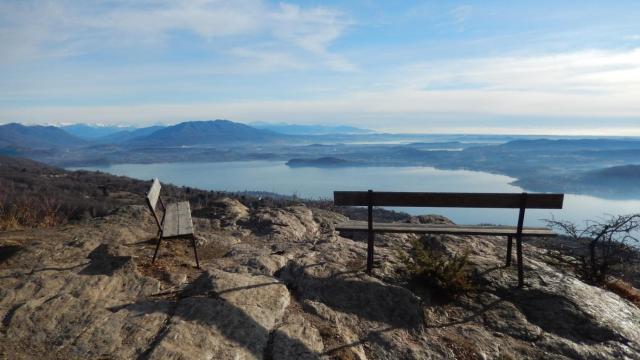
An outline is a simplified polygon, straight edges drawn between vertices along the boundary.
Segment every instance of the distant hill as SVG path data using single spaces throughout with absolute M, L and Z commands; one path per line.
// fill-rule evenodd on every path
M 275 142 L 285 140 L 288 136 L 267 130 L 257 129 L 247 125 L 226 120 L 216 120 L 212 121 L 197 121 L 185 122 L 158 130 L 149 135 L 131 140 L 126 143 L 137 146 L 176 146 L 209 145 L 237 143 L 248 143 Z
M 264 123 L 255 123 L 251 126 L 260 129 L 268 130 L 283 134 L 292 135 L 316 135 L 339 134 L 366 134 L 373 133 L 373 131 L 366 129 L 358 128 L 350 126 L 313 125 L 276 124 Z
M 86 141 L 70 134 L 60 128 L 52 126 L 27 126 L 15 123 L 0 125 L 0 148 L 9 148 L 13 147 L 20 148 L 39 149 L 58 148 L 82 146 L 87 144 Z
M 334 157 L 322 157 L 320 158 L 307 159 L 299 158 L 295 158 L 288 161 L 286 165 L 290 167 L 316 167 L 323 168 L 344 167 L 367 166 L 366 163 L 347 160 L 342 159 Z
M 93 139 L 96 142 L 104 144 L 118 144 L 126 142 L 136 138 L 144 137 L 149 135 L 161 129 L 165 128 L 165 126 L 149 126 L 151 127 L 137 128 L 132 128 L 129 130 L 124 130 L 120 131 L 104 136 Z
M 620 185 L 625 184 L 632 184 L 637 187 L 640 187 L 640 165 L 625 165 L 621 166 L 617 166 L 600 169 L 587 172 L 583 178 L 585 182 L 605 184 L 616 184 Z
M 640 149 L 640 140 L 626 139 L 613 139 L 601 138 L 599 139 L 556 139 L 558 140 L 548 139 L 518 140 L 510 141 L 500 146 L 503 148 L 507 148 L 511 150 L 519 150 L 523 151 L 536 150 L 569 150 L 573 151 L 582 150 L 617 150 Z
M 107 136 L 118 132 L 135 130 L 137 128 L 130 126 L 123 127 L 113 126 L 103 126 L 88 124 L 73 124 L 59 127 L 61 128 L 70 134 L 83 139 L 87 140 L 91 140 Z
M 610 177 L 617 177 L 629 179 L 631 178 L 635 180 L 640 180 L 640 165 L 626 165 L 622 166 L 616 166 L 603 169 L 593 172 L 601 176 Z

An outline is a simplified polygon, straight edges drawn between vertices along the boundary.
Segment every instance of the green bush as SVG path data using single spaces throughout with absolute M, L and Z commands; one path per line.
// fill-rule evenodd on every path
M 402 258 L 411 279 L 418 284 L 423 284 L 439 289 L 444 296 L 451 297 L 473 289 L 464 268 L 468 262 L 468 252 L 461 255 L 455 254 L 453 256 L 426 248 L 420 240 L 412 241 L 413 249 L 409 252 L 409 256 L 403 255 Z

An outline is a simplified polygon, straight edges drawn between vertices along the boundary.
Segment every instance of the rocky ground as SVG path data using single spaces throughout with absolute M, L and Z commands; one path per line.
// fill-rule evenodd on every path
M 579 281 L 573 275 L 550 265 L 543 250 L 525 243 L 527 287 L 517 290 L 515 268 L 503 268 L 506 240 L 493 237 L 434 237 L 427 243 L 447 253 L 469 252 L 469 266 L 475 289 L 453 301 L 443 304 L 431 289 L 407 287 L 399 256 L 408 249 L 414 235 L 392 234 L 378 237 L 375 271 L 369 276 L 363 271 L 367 245 L 359 239 L 342 238 L 332 228 L 344 216 L 328 211 L 301 206 L 249 209 L 234 199 L 221 199 L 207 218 L 195 218 L 202 270 L 195 268 L 191 248 L 186 240 L 164 241 L 157 264 L 150 264 L 156 230 L 148 211 L 141 206 L 126 206 L 111 215 L 81 224 L 55 228 L 1 232 L 0 242 L 0 359 L 69 359 L 82 358 L 105 359 L 568 359 L 640 359 L 640 309 L 614 294 Z M 421 217 L 413 221 L 447 221 L 437 217 Z

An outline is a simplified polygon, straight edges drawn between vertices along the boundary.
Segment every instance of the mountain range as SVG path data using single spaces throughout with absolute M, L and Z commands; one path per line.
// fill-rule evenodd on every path
M 102 126 L 86 124 L 78 124 L 59 126 L 28 126 L 15 123 L 0 125 L 0 149 L 33 149 L 55 149 L 106 144 L 137 147 L 160 146 L 198 146 L 239 144 L 246 143 L 258 144 L 262 143 L 271 144 L 316 137 L 320 136 L 362 134 L 372 134 L 370 130 L 356 128 L 349 126 L 303 125 L 257 123 L 252 126 L 227 120 L 214 120 L 210 121 L 189 121 L 170 126 L 151 126 L 142 128 L 115 126 Z
M 35 149 L 57 149 L 91 145 L 114 144 L 136 146 L 175 146 L 208 145 L 250 142 L 272 142 L 284 139 L 290 136 L 266 130 L 254 128 L 247 125 L 226 120 L 215 120 L 213 121 L 197 121 L 185 122 L 170 126 L 153 126 L 141 128 L 106 127 L 81 124 L 60 127 L 35 125 L 30 126 L 14 123 L 0 125 L 0 148 Z
M 128 144 L 136 146 L 185 146 L 226 144 L 237 143 L 271 143 L 285 140 L 289 136 L 267 130 L 257 129 L 247 125 L 226 120 L 216 120 L 214 121 L 199 121 L 185 122 L 163 128 L 153 132 L 145 136 L 135 138 L 127 141 Z
M 15 123 L 5 124 L 0 126 L 0 149 L 5 148 L 47 149 L 51 148 L 68 147 L 75 147 L 87 145 L 87 141 L 73 135 L 58 127 L 52 126 L 26 126 Z
M 72 135 L 86 140 L 90 140 L 97 139 L 116 133 L 124 131 L 131 131 L 137 128 L 130 126 L 107 126 L 88 124 L 81 124 L 73 124 L 60 126 L 60 128 Z

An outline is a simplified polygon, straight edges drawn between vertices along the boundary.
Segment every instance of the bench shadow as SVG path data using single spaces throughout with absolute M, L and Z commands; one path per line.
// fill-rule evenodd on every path
M 145 300 L 109 308 L 114 313 L 125 309 L 139 315 L 163 312 L 170 318 L 158 331 L 147 349 L 137 359 L 147 359 L 171 331 L 172 319 L 179 318 L 185 321 L 198 323 L 204 326 L 213 328 L 229 341 L 239 345 L 250 352 L 255 358 L 270 358 L 270 352 L 272 331 L 266 328 L 244 311 L 222 298 L 210 289 L 201 286 L 205 281 L 207 274 L 203 273 L 174 300 L 160 299 Z M 279 333 L 279 339 L 285 342 L 289 348 L 297 349 L 297 353 L 308 354 L 305 358 L 311 360 L 320 359 L 320 354 L 315 353 L 299 340 Z M 224 290 L 222 293 L 278 284 L 276 281 L 266 283 Z
M 550 333 L 575 343 L 592 344 L 604 343 L 610 341 L 617 341 L 627 344 L 629 340 L 609 329 L 602 326 L 589 314 L 583 311 L 575 304 L 565 297 L 549 293 L 536 289 L 503 289 L 499 290 L 477 289 L 477 293 L 490 293 L 495 295 L 499 298 L 483 305 L 478 309 L 459 304 L 463 308 L 470 310 L 471 314 L 462 319 L 441 324 L 426 325 L 427 328 L 442 328 L 465 324 L 476 320 L 502 303 L 507 302 L 516 307 L 524 316 L 528 322 L 539 327 L 545 332 Z
M 67 267 L 46 267 L 34 269 L 28 272 L 19 273 L 15 273 L 10 275 L 0 276 L 0 279 L 15 278 L 21 277 L 24 276 L 29 276 L 40 272 L 49 271 L 57 271 L 61 272 L 64 271 L 73 270 L 81 266 L 87 265 L 89 263 L 84 263 L 80 264 Z
M 88 257 L 90 260 L 89 264 L 78 273 L 84 275 L 106 275 L 110 276 L 125 265 L 132 258 L 129 256 L 118 256 L 109 253 L 109 249 L 107 244 L 101 244 L 89 253 Z
M 488 304 L 484 305 L 479 309 L 475 310 L 472 310 L 472 314 L 467 316 L 462 319 L 441 324 L 431 325 L 425 325 L 426 328 L 443 328 L 465 324 L 472 322 L 504 301 L 502 298 L 497 300 L 493 301 Z
M 328 277 L 316 277 L 308 274 L 304 269 L 320 264 L 301 266 L 291 264 L 286 271 L 281 272 L 280 277 L 287 285 L 298 302 L 303 303 L 306 299 L 321 303 L 334 310 L 344 313 L 352 314 L 364 319 L 382 323 L 395 328 L 418 330 L 424 322 L 420 304 L 410 296 L 410 291 L 401 287 L 388 285 L 373 281 L 364 281 L 356 277 L 363 271 L 347 271 L 334 274 Z
M 566 297 L 548 293 L 535 289 L 527 289 L 500 294 L 504 299 L 513 303 L 525 316 L 527 321 L 539 327 L 546 332 L 551 333 L 576 343 L 596 344 L 610 341 L 629 342 L 626 338 L 603 326 L 591 315 L 585 312 Z

